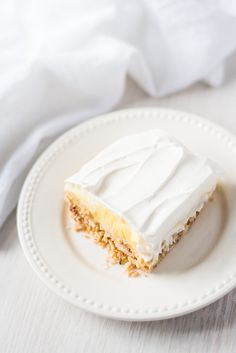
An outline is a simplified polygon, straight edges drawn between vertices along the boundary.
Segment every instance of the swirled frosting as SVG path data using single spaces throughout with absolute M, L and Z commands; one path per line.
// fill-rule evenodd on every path
M 78 185 L 93 195 L 115 213 L 125 219 L 144 240 L 146 245 L 136 243 L 138 251 L 147 259 L 151 258 L 160 251 L 161 244 L 163 240 L 169 241 L 171 236 L 178 231 L 182 230 L 188 218 L 198 210 L 202 208 L 208 197 L 216 187 L 217 177 L 211 165 L 207 159 L 193 154 L 179 142 L 161 130 L 150 130 L 122 138 L 106 148 L 81 168 L 80 171 L 67 180 L 67 185 Z

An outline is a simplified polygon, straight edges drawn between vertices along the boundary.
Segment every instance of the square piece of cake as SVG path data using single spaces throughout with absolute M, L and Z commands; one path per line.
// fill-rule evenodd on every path
M 151 271 L 174 246 L 187 231 L 205 205 L 211 197 L 217 185 L 217 176 L 211 164 L 206 158 L 198 156 L 192 153 L 178 141 L 161 130 L 150 130 L 137 134 L 133 134 L 120 139 L 109 146 L 88 162 L 75 174 L 65 181 L 65 197 L 75 224 L 76 230 L 89 233 L 97 243 L 108 249 L 114 262 L 125 264 L 130 275 L 136 275 L 138 271 Z

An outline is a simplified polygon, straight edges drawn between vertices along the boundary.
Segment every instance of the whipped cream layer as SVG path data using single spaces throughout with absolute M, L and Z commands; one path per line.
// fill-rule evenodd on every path
M 196 210 L 201 210 L 216 187 L 217 177 L 211 165 L 206 158 L 194 155 L 180 143 L 161 130 L 150 130 L 141 133 L 128 136 L 121 139 L 110 145 L 81 168 L 79 172 L 66 180 L 66 190 L 76 191 L 76 186 L 87 191 L 112 211 L 127 221 L 137 234 L 137 241 L 135 245 L 137 253 L 147 261 L 157 257 L 160 251 L 163 240 L 170 244 L 172 235 L 183 230 L 188 218 L 195 214 Z

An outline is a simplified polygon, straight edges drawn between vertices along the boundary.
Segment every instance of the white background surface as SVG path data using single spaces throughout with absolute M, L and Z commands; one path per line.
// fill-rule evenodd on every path
M 15 214 L 12 214 L 0 233 L 0 353 L 32 352 L 37 353 L 66 352 L 70 353 L 79 352 L 120 352 L 124 353 L 159 352 L 190 352 L 215 352 L 236 352 L 236 289 L 220 300 L 206 308 L 183 317 L 162 322 L 136 323 L 121 322 L 100 318 L 69 305 L 49 291 L 40 281 L 33 272 L 25 260 L 18 241 L 15 220 Z M 235 60 L 231 60 L 226 81 L 223 86 L 217 89 L 212 89 L 200 84 L 180 93 L 161 99 L 150 99 L 131 82 L 118 108 L 124 108 L 134 106 L 160 106 L 189 111 L 199 114 L 224 126 L 236 134 L 236 68 L 234 64 Z

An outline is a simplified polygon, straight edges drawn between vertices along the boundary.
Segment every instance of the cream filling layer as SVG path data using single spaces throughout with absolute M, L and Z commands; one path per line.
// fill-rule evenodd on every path
M 146 241 L 142 233 L 138 232 L 130 222 L 120 215 L 116 214 L 116 212 L 100 201 L 93 195 L 82 188 L 78 185 L 67 183 L 65 186 L 65 191 L 73 194 L 78 199 L 79 203 L 90 211 L 95 221 L 99 223 L 104 230 L 110 235 L 114 241 L 121 240 L 128 244 L 129 246 L 134 252 L 138 259 L 143 259 L 147 262 L 155 260 L 162 251 L 162 244 L 164 240 L 169 246 L 173 241 L 172 237 L 173 235 L 185 230 L 186 223 L 190 218 L 195 216 L 197 211 L 200 212 L 211 196 L 213 194 L 214 190 L 205 195 L 198 206 L 194 209 L 190 211 L 186 218 L 177 224 L 163 237 L 157 236 L 158 241 L 155 242 L 155 247 L 153 244 Z

